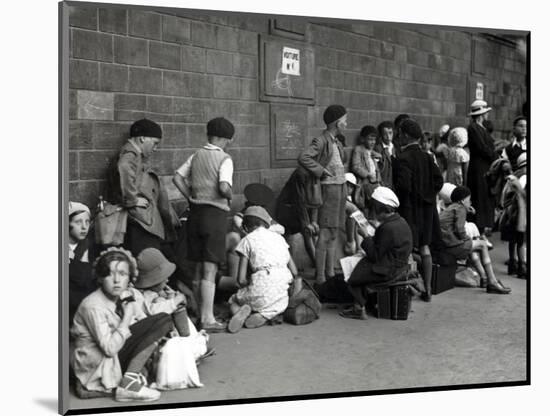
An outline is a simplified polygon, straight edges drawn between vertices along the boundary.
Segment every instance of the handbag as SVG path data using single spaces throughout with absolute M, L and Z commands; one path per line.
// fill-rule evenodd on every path
M 104 245 L 120 245 L 124 242 L 124 238 L 127 227 L 128 213 L 126 209 L 119 205 L 114 205 L 106 202 L 103 210 L 95 217 L 95 233 L 96 243 Z
M 320 315 L 321 305 L 317 294 L 307 281 L 302 280 L 303 286 L 299 292 L 290 297 L 288 306 L 283 315 L 283 321 L 296 325 L 302 325 L 310 323 L 319 318 Z

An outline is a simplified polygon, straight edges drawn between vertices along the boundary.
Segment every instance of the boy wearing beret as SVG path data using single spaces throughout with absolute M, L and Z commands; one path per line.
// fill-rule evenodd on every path
M 422 269 L 426 290 L 422 297 L 426 301 L 431 301 L 432 259 L 429 247 L 434 233 L 440 233 L 436 207 L 436 196 L 443 185 L 443 178 L 439 169 L 435 164 L 433 157 L 422 150 L 419 143 L 423 136 L 423 132 L 418 123 L 411 119 L 405 119 L 399 126 L 398 134 L 401 148 L 394 165 L 394 182 L 395 192 L 400 202 L 399 212 L 409 225 L 412 231 L 414 247 L 419 249 L 422 260 Z
M 155 151 L 162 138 L 162 131 L 160 125 L 148 119 L 142 119 L 134 122 L 130 129 L 130 137 L 121 149 L 114 169 L 110 169 L 107 188 L 107 201 L 116 204 L 120 204 L 128 210 L 129 219 L 124 242 L 125 247 L 136 257 L 143 249 L 151 247 L 160 249 L 163 242 L 176 241 L 176 234 L 175 227 L 179 225 L 179 220 L 169 201 L 165 188 L 150 164 L 150 158 Z
M 196 262 L 194 289 L 196 293 L 200 291 L 200 317 L 202 328 L 208 331 L 215 332 L 225 330 L 225 324 L 216 321 L 213 310 L 215 290 L 215 279 L 219 264 L 224 262 L 226 253 L 225 239 L 227 224 L 227 215 L 230 210 L 230 204 L 232 197 L 233 160 L 224 150 L 231 141 L 235 131 L 233 124 L 222 116 L 211 120 L 207 124 L 207 133 L 208 143 L 187 159 L 183 165 L 177 170 L 173 180 L 174 184 L 189 202 L 190 208 L 187 233 L 189 252 L 189 259 Z
M 324 283 L 326 279 L 334 276 L 335 253 L 337 232 L 339 228 L 344 227 L 345 219 L 346 185 L 344 164 L 346 160 L 343 147 L 337 136 L 343 132 L 347 126 L 347 111 L 342 105 L 330 105 L 323 114 L 323 119 L 327 127 L 321 135 L 313 140 L 311 144 L 301 153 L 297 162 L 321 183 L 322 204 L 317 213 L 317 221 L 313 220 L 314 226 L 319 226 L 319 237 L 317 241 L 315 254 L 316 272 L 316 281 L 320 284 Z

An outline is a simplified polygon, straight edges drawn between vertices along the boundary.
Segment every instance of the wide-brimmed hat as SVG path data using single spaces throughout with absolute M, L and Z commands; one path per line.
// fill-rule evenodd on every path
M 138 254 L 137 262 L 139 274 L 133 285 L 139 289 L 145 289 L 150 288 L 165 281 L 174 273 L 176 266 L 174 263 L 169 262 L 159 250 L 154 248 L 146 248 Z
M 243 191 L 245 197 L 249 204 L 250 205 L 257 205 L 261 206 L 266 207 L 273 203 L 275 199 L 275 196 L 272 190 L 267 186 L 263 184 L 259 183 L 251 183 L 246 186 Z
M 272 219 L 268 213 L 263 207 L 259 206 L 249 206 L 245 211 L 243 215 L 245 217 L 255 217 L 260 219 L 264 221 L 268 226 L 272 223 Z
M 467 114 L 470 116 L 481 115 L 486 113 L 492 110 L 492 108 L 488 106 L 487 102 L 483 100 L 476 100 L 472 102 L 470 109 L 470 113 Z

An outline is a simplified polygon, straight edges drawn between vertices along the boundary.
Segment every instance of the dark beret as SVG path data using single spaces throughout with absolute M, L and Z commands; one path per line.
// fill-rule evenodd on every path
M 130 137 L 152 137 L 162 139 L 162 130 L 159 124 L 147 119 L 142 119 L 133 123 L 130 129 Z
M 339 119 L 347 113 L 346 109 L 342 105 L 338 105 L 334 104 L 336 105 L 331 105 L 325 110 L 323 115 L 323 119 L 326 125 L 328 125 L 335 121 Z
M 458 202 L 466 198 L 471 195 L 471 193 L 468 187 L 462 186 L 457 186 L 452 192 L 450 197 L 452 202 Z
M 229 139 L 233 139 L 232 138 L 235 132 L 235 129 L 232 123 L 228 120 L 222 117 L 218 117 L 211 120 L 207 123 L 207 136 L 211 137 L 212 136 L 220 137 Z

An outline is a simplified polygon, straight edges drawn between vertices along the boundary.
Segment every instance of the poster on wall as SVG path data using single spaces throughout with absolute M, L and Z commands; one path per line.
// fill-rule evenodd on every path
M 61 157 L 61 223 L 59 299 L 60 312 L 59 413 L 72 414 L 331 398 L 450 389 L 529 385 L 529 275 L 523 257 L 506 267 L 507 246 L 500 241 L 500 231 L 493 231 L 492 269 L 455 263 L 455 256 L 433 252 L 434 270 L 411 276 L 412 241 L 404 244 L 403 273 L 373 285 L 368 270 L 395 271 L 394 264 L 379 265 L 360 248 L 358 222 L 344 221 L 344 213 L 356 211 L 377 226 L 407 213 L 392 190 L 383 190 L 381 212 L 368 210 L 357 189 L 368 180 L 363 171 L 373 169 L 380 181 L 388 180 L 387 149 L 408 149 L 393 136 L 395 118 L 406 113 L 420 127 L 413 131 L 435 138 L 443 125 L 466 127 L 489 117 L 499 123 L 492 138 L 509 139 L 515 118 L 526 108 L 529 32 L 463 28 L 297 16 L 286 22 L 284 16 L 191 9 L 78 2 L 60 2 Z M 355 256 L 354 267 L 366 266 L 357 290 L 346 285 L 339 259 Z M 485 53 L 484 68 L 493 78 L 476 77 L 472 61 Z M 417 229 L 414 217 L 399 221 L 401 239 Z M 486 108 L 471 109 L 470 97 L 475 85 L 476 99 L 491 97 Z M 442 293 L 429 293 L 429 275 Z M 486 216 L 481 225 L 491 226 L 494 216 Z M 470 190 L 478 196 L 487 197 L 479 188 Z M 484 285 L 480 276 L 496 277 Z M 518 252 L 529 253 L 529 241 Z M 353 283 L 352 266 L 345 271 Z M 515 173 L 526 174 L 523 164 Z M 471 146 L 471 162 L 477 157 Z

